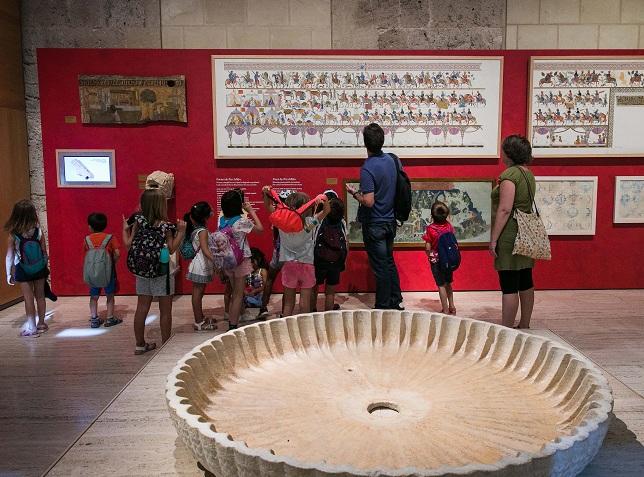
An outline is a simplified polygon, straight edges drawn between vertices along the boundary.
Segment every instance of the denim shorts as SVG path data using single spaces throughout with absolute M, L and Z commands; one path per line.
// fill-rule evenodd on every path
M 112 295 L 118 293 L 118 281 L 115 273 L 114 273 L 110 282 L 107 286 L 103 288 L 105 295 Z M 91 287 L 89 293 L 93 297 L 100 296 L 102 288 L 98 287 Z

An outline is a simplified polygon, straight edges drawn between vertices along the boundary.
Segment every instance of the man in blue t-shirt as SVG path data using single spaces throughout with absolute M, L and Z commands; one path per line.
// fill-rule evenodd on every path
M 376 278 L 376 292 L 375 309 L 405 309 L 401 306 L 402 298 L 398 273 L 393 256 L 393 245 L 397 226 L 394 213 L 397 173 L 395 159 L 382 151 L 384 140 L 384 131 L 378 124 L 372 123 L 364 128 L 363 137 L 368 156 L 361 169 L 359 191 L 347 184 L 347 189 L 359 203 L 358 220 L 362 226 L 363 239 L 370 264 Z

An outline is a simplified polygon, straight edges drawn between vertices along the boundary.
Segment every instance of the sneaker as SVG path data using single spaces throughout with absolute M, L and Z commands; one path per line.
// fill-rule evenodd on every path
M 269 315 L 268 309 L 265 307 L 261 307 L 257 316 L 257 319 L 266 319 Z
M 93 328 L 98 328 L 101 326 L 102 322 L 102 320 L 98 317 L 92 317 L 90 320 L 90 327 Z

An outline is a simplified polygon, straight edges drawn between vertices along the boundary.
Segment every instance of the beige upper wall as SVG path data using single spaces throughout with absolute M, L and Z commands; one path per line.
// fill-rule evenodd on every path
M 506 49 L 627 49 L 644 48 L 644 0 L 507 0 Z

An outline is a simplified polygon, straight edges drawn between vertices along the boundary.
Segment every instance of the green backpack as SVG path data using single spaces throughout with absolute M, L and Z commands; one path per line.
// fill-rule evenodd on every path
M 106 248 L 113 235 L 108 234 L 98 248 L 94 246 L 89 236 L 85 239 L 88 249 L 85 256 L 83 270 L 83 277 L 85 282 L 92 288 L 106 288 L 110 283 L 113 275 L 113 267 L 112 258 Z

